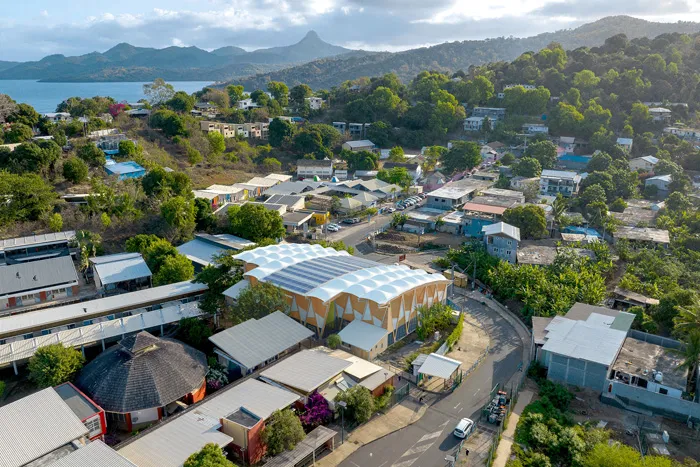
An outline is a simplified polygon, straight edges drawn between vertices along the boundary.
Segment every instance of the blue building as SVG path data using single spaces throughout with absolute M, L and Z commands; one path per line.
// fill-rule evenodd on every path
M 487 226 L 483 228 L 484 241 L 486 245 L 488 253 L 491 255 L 509 262 L 515 265 L 517 258 L 517 251 L 520 240 L 520 229 L 504 222 L 500 222 Z
M 115 162 L 109 157 L 105 166 L 105 170 L 108 175 L 117 175 L 120 180 L 130 179 L 143 177 L 146 173 L 146 169 L 133 161 L 121 162 L 119 163 Z
M 592 157 L 591 155 L 585 155 L 563 154 L 558 159 L 558 165 L 564 168 L 571 170 L 583 170 L 586 168 Z

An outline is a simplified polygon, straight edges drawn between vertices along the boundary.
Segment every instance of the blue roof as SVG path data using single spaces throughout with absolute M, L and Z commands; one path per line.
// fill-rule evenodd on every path
M 138 172 L 145 172 L 145 168 L 141 166 L 137 163 L 133 161 L 126 161 L 128 162 L 114 163 L 105 165 L 105 170 L 110 174 L 124 174 Z
M 588 155 L 579 155 L 569 154 L 565 154 L 559 157 L 560 162 L 561 161 L 566 161 L 582 163 L 587 163 L 591 160 L 592 156 Z
M 602 238 L 602 235 L 598 233 L 595 229 L 575 226 L 568 226 L 561 230 L 565 233 L 582 234 L 592 236 L 594 236 L 598 238 Z
M 378 263 L 352 256 L 331 256 L 329 257 L 312 258 L 282 269 L 267 276 L 266 281 L 295 292 L 306 293 L 319 286 L 337 277 L 363 269 L 376 267 Z

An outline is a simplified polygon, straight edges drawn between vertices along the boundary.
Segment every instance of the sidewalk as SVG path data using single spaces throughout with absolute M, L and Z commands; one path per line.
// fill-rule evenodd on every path
M 365 445 L 414 423 L 420 419 L 428 408 L 427 404 L 420 404 L 409 397 L 401 403 L 395 406 L 384 415 L 376 417 L 364 425 L 358 428 L 346 437 L 344 444 L 336 446 L 335 450 L 315 463 L 317 466 L 328 467 L 336 466 L 358 449 Z
M 520 394 L 518 400 L 514 409 L 510 415 L 508 421 L 508 425 L 507 430 L 503 431 L 501 439 L 496 452 L 496 457 L 491 467 L 504 467 L 509 459 L 514 439 L 515 430 L 521 414 L 525 407 L 529 404 L 533 397 L 533 392 L 529 390 L 523 390 Z

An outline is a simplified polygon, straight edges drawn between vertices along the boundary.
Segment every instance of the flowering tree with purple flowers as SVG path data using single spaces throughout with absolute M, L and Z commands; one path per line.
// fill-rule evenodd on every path
M 308 398 L 304 411 L 300 416 L 300 419 L 305 429 L 309 430 L 329 421 L 332 417 L 333 413 L 323 395 L 315 391 Z

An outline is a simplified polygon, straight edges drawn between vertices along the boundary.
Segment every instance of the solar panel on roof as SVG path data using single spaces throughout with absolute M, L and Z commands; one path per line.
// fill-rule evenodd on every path
M 305 293 L 339 276 L 367 268 L 378 267 L 379 263 L 350 256 L 338 255 L 310 259 L 285 268 L 266 277 L 264 280 L 294 292 Z

